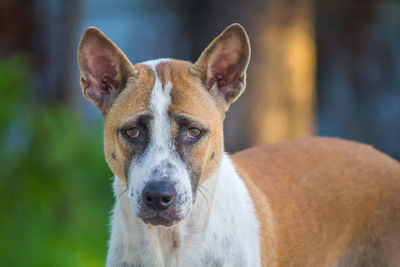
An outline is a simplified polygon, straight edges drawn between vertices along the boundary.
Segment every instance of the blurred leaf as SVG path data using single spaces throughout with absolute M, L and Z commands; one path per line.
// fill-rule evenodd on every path
M 1 122 L 0 135 L 0 159 L 1 165 L 0 188 L 0 257 L 4 266 L 104 266 L 107 247 L 109 211 L 112 205 L 111 173 L 104 160 L 102 142 L 102 125 L 98 123 L 86 123 L 74 108 L 63 105 L 47 107 L 27 101 L 31 90 L 30 85 L 34 78 L 24 55 L 18 55 L 5 60 L 0 60 L 0 118 Z

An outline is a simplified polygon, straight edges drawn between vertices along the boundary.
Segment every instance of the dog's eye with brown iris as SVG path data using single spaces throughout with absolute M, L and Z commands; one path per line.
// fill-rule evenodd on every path
M 139 129 L 134 127 L 132 128 L 131 128 L 124 130 L 125 135 L 130 138 L 137 138 L 139 135 Z
M 196 138 L 200 136 L 201 132 L 201 130 L 197 128 L 193 127 L 192 127 L 188 129 L 186 133 L 189 138 Z

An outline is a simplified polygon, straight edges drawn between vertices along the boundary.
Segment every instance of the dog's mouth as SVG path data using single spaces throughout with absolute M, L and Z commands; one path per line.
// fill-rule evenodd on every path
M 173 225 L 177 220 L 173 219 L 175 218 L 170 218 L 159 215 L 157 215 L 155 216 L 143 218 L 142 219 L 144 223 L 149 224 L 155 226 L 162 226 L 169 227 Z
M 134 214 L 146 224 L 154 226 L 159 226 L 170 227 L 178 223 L 186 218 L 190 213 L 191 207 L 191 198 L 186 196 L 186 194 L 180 194 L 175 197 L 171 203 L 163 204 L 167 206 L 163 206 L 162 199 L 156 199 L 153 201 L 159 201 L 157 205 L 153 205 L 154 203 L 147 199 L 141 198 L 131 198 L 131 207 Z

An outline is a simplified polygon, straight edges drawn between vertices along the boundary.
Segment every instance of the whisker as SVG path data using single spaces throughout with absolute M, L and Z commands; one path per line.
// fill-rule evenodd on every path
M 198 187 L 197 190 L 202 194 L 204 198 L 207 202 L 208 205 L 208 200 L 200 189 L 200 187 Z
M 200 184 L 199 183 L 199 187 L 204 188 L 202 189 L 206 190 L 207 193 L 210 197 L 211 195 L 209 191 L 208 191 L 206 187 L 205 187 Z
M 126 189 L 117 197 L 117 200 L 118 202 L 123 195 L 125 193 L 128 191 L 128 186 L 126 183 L 125 187 L 126 185 Z

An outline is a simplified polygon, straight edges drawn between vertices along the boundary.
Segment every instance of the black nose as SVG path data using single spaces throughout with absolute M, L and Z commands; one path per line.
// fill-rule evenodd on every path
M 168 208 L 174 201 L 176 197 L 176 193 L 175 186 L 171 183 L 167 181 L 156 181 L 152 182 L 149 182 L 145 187 L 142 195 L 144 203 L 146 203 L 147 207 L 154 210 L 164 210 Z

